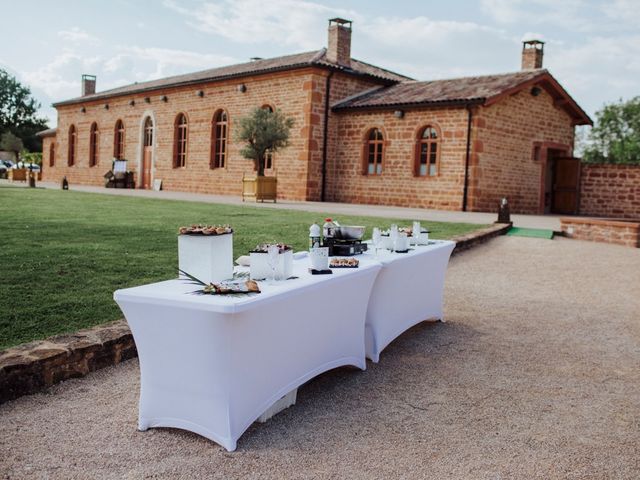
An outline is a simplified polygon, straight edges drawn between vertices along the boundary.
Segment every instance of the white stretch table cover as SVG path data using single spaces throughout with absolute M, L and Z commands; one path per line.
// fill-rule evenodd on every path
M 383 266 L 375 281 L 369 300 L 365 330 L 366 357 L 377 363 L 382 350 L 403 332 L 422 321 L 443 318 L 443 296 L 445 276 L 449 259 L 456 242 L 450 241 L 437 241 L 428 246 L 414 246 L 407 254 L 393 253 L 386 250 L 379 250 L 377 259 Z M 374 252 L 370 244 L 370 249 L 363 257 L 373 258 Z
M 312 276 L 307 272 L 308 258 L 294 262 L 294 274 L 301 278 L 270 285 L 260 281 L 261 294 L 246 296 L 219 296 L 190 294 L 200 287 L 180 279 L 116 291 L 114 295 L 130 326 L 138 349 L 141 375 L 141 389 L 139 405 L 139 430 L 153 427 L 176 427 L 200 434 L 220 444 L 230 451 L 235 450 L 237 440 L 256 419 L 281 397 L 320 373 L 344 365 L 366 368 L 364 345 L 364 325 L 369 294 L 381 265 L 377 262 L 368 262 L 357 269 L 336 270 L 333 275 Z

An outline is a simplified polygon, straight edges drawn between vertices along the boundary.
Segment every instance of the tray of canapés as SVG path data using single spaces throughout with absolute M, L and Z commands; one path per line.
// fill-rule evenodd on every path
M 229 234 L 233 233 L 233 229 L 228 225 L 212 225 L 195 224 L 188 226 L 183 226 L 179 228 L 179 234 L 182 235 L 205 235 L 205 236 Z
M 256 246 L 250 253 L 268 253 L 269 247 L 274 245 L 278 247 L 278 253 L 281 254 L 286 252 L 292 250 L 292 246 L 281 243 L 264 243 Z
M 355 258 L 351 257 L 335 257 L 330 260 L 329 267 L 332 268 L 359 268 L 359 260 Z

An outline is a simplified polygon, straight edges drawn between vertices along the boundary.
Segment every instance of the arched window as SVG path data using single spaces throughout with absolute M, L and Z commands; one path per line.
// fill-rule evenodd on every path
M 271 151 L 267 151 L 265 155 L 265 164 L 264 168 L 267 169 L 272 169 L 274 164 L 273 154 Z M 270 105 L 266 104 L 261 107 L 261 108 L 265 110 L 267 110 L 272 113 L 274 112 L 274 108 Z
M 181 113 L 176 118 L 175 124 L 174 145 L 174 168 L 185 167 L 186 163 L 188 134 L 188 122 L 185 114 Z
M 118 120 L 115 125 L 114 134 L 114 158 L 120 160 L 124 160 L 125 150 L 125 129 L 124 124 L 122 120 Z
M 72 124 L 69 129 L 68 142 L 68 166 L 74 166 L 76 158 L 77 142 L 77 134 L 75 125 Z
M 370 175 L 382 175 L 382 167 L 384 144 L 382 132 L 377 128 L 372 128 L 367 134 L 365 148 L 365 174 Z
M 228 120 L 227 113 L 223 110 L 219 110 L 214 116 L 212 122 L 212 144 L 210 168 L 225 168 L 226 164 L 227 145 L 228 133 Z
M 90 168 L 98 164 L 98 158 L 99 144 L 98 137 L 99 133 L 97 123 L 93 122 L 91 126 L 90 133 L 89 163 Z
M 144 127 L 144 138 L 143 143 L 145 147 L 151 147 L 153 144 L 153 121 L 151 117 L 147 117 L 145 120 Z
M 415 171 L 416 176 L 435 176 L 438 174 L 439 142 L 439 136 L 437 130 L 431 126 L 425 126 L 420 132 L 417 142 L 417 149 Z
M 50 145 L 49 152 L 49 166 L 52 167 L 55 165 L 55 141 L 52 141 Z

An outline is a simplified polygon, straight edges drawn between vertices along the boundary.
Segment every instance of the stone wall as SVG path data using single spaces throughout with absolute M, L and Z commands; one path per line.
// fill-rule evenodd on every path
M 543 207 L 543 175 L 548 147 L 565 150 L 567 156 L 572 154 L 574 136 L 574 129 L 572 120 L 565 110 L 555 105 L 552 97 L 543 89 L 538 96 L 532 96 L 529 89 L 524 89 L 518 93 L 504 98 L 491 106 L 481 108 L 475 116 L 473 131 L 469 197 L 469 209 L 473 211 L 494 211 L 502 197 L 508 197 L 512 213 L 540 214 Z M 541 146 L 540 155 L 536 160 L 533 154 L 535 145 Z
M 281 109 L 295 121 L 288 147 L 274 155 L 274 168 L 266 173 L 278 175 L 278 199 L 321 200 L 326 84 L 329 71 L 317 67 L 296 70 L 172 88 L 59 107 L 54 167 L 49 166 L 48 142 L 44 144 L 45 173 L 42 180 L 58 182 L 66 175 L 70 183 L 104 185 L 103 175 L 110 169 L 114 151 L 114 130 L 117 120 L 123 120 L 125 127 L 125 155 L 130 170 L 141 172 L 143 125 L 149 115 L 154 123 L 152 179 L 162 179 L 164 189 L 240 196 L 242 174 L 253 174 L 253 163 L 240 155 L 241 145 L 233 140 L 236 121 L 249 113 L 252 108 L 268 105 Z M 462 106 L 445 108 L 408 108 L 399 119 L 393 110 L 329 112 L 327 151 L 326 200 L 341 202 L 391 205 L 453 210 L 462 210 L 467 139 L 468 111 Z M 468 209 L 472 211 L 494 211 L 500 199 L 507 196 L 513 213 L 541 213 L 542 185 L 547 149 L 553 147 L 570 155 L 573 143 L 573 124 L 568 114 L 543 90 L 535 97 L 527 88 L 486 107 L 474 107 L 470 156 Z M 434 176 L 415 176 L 415 163 L 418 135 L 426 125 L 435 127 L 440 134 L 438 174 Z M 227 160 L 225 168 L 210 169 L 211 123 L 214 113 L 225 108 L 229 121 Z M 383 175 L 364 175 L 364 151 L 366 133 L 375 126 L 384 133 Z M 330 105 L 376 86 L 376 82 L 335 71 L 332 76 Z M 174 122 L 180 112 L 188 117 L 188 144 L 186 167 L 174 168 Z M 89 132 L 94 120 L 99 128 L 98 165 L 89 168 Z M 76 165 L 67 167 L 69 127 L 76 126 L 78 143 Z M 542 154 L 536 159 L 533 154 L 534 146 L 540 146 Z M 139 188 L 142 179 L 135 175 Z M 241 83 L 247 91 L 238 91 Z
M 597 219 L 574 217 L 561 218 L 561 229 L 564 235 L 570 238 L 606 243 L 611 243 L 635 248 L 640 246 L 640 223 L 636 222 L 618 221 L 601 219 Z
M 336 151 L 328 183 L 328 201 L 388 205 L 455 210 L 462 209 L 462 200 L 466 146 L 467 111 L 463 108 L 440 108 L 436 109 L 414 109 L 406 111 L 403 118 L 397 118 L 392 110 L 380 111 L 350 111 L 337 114 Z M 438 174 L 434 176 L 415 176 L 416 143 L 423 127 L 432 126 L 438 130 L 440 137 Z M 384 138 L 382 175 L 365 175 L 365 148 L 367 133 L 374 127 L 381 131 Z
M 163 189 L 218 194 L 241 195 L 241 176 L 254 173 L 253 162 L 240 156 L 241 143 L 233 141 L 235 123 L 253 109 L 267 104 L 280 109 L 294 120 L 290 146 L 274 155 L 274 169 L 277 173 L 279 199 L 307 200 L 307 148 L 310 142 L 311 125 L 321 125 L 320 115 L 311 111 L 310 102 L 320 101 L 315 93 L 313 80 L 319 69 L 302 69 L 294 71 L 269 74 L 185 87 L 159 89 L 152 92 L 121 96 L 104 100 L 59 107 L 55 165 L 46 169 L 44 180 L 58 182 L 66 175 L 70 183 L 104 185 L 103 175 L 111 168 L 114 154 L 114 131 L 117 120 L 121 119 L 125 126 L 125 155 L 130 170 L 141 172 L 142 132 L 145 119 L 150 115 L 154 123 L 153 168 L 152 178 L 163 180 Z M 210 169 L 211 135 L 211 124 L 214 113 L 221 108 L 227 110 L 229 126 L 226 168 Z M 185 113 L 188 119 L 188 145 L 186 167 L 173 169 L 174 139 L 174 123 L 178 113 Z M 91 124 L 95 121 L 98 125 L 99 133 L 98 165 L 89 168 L 89 136 Z M 72 124 L 76 126 L 78 144 L 76 166 L 67 167 L 69 129 Z M 238 91 L 239 84 L 245 84 L 246 92 Z M 43 155 L 48 161 L 48 151 Z M 197 95 L 202 89 L 204 96 Z
M 56 336 L 44 341 L 32 342 L 8 349 L 0 352 L 0 403 L 28 394 L 35 393 L 66 379 L 83 376 L 90 372 L 109 366 L 115 365 L 125 360 L 135 357 L 137 353 L 132 335 L 125 320 L 80 331 L 74 334 Z
M 640 220 L 640 165 L 602 165 L 582 164 L 581 176 L 580 214 L 593 216 L 632 219 Z

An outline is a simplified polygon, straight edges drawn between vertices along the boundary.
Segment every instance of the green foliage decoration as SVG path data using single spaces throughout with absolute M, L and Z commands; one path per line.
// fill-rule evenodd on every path
M 255 108 L 249 115 L 240 119 L 236 135 L 237 140 L 246 143 L 241 150 L 241 154 L 246 158 L 254 161 L 256 165 L 257 175 L 264 176 L 265 160 L 267 153 L 274 153 L 283 148 L 289 145 L 289 141 L 290 131 L 294 123 L 293 119 L 287 117 L 279 110 L 272 111 L 264 108 Z

